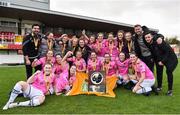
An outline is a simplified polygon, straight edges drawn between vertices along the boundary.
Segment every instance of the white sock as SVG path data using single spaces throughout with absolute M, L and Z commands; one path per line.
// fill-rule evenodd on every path
M 20 102 L 19 101 L 18 106 L 31 106 L 31 100 L 27 100 L 29 101 Z
M 142 88 L 136 91 L 137 94 L 140 94 L 151 91 L 152 90 L 151 87 L 144 87 L 146 88 Z
M 22 102 L 11 103 L 9 106 L 9 108 L 12 108 L 20 106 L 28 107 L 31 106 L 36 106 L 40 105 L 39 100 L 40 99 L 34 99 L 30 100 Z
M 16 83 L 16 84 L 13 89 L 10 95 L 9 101 L 7 102 L 11 103 L 14 102 L 14 101 L 18 95 L 22 92 L 22 88 L 20 84 Z
M 30 106 L 36 106 L 40 105 L 39 99 L 34 99 L 36 98 L 23 102 L 18 103 L 18 106 L 27 106 L 25 107 Z

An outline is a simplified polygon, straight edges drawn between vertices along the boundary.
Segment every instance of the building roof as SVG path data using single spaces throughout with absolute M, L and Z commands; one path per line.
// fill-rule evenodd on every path
M 85 29 L 93 31 L 115 32 L 120 29 L 127 31 L 133 31 L 133 27 L 134 25 L 127 24 L 114 21 L 107 20 L 90 17 L 73 14 L 66 13 L 49 10 L 39 9 L 35 9 L 30 7 L 16 6 L 10 7 L 6 7 L 0 6 L 1 14 L 0 12 L 0 17 L 5 17 L 18 19 L 29 20 L 34 20 L 39 21 L 46 25 L 47 26 L 55 27 L 59 27 L 75 29 Z M 153 31 L 158 31 L 157 29 L 153 29 L 149 28 Z

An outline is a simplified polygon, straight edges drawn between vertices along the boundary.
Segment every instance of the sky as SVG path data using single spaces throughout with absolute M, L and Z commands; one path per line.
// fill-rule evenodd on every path
M 146 25 L 148 27 L 152 28 L 159 29 L 159 32 L 167 37 L 171 37 L 178 36 L 179 41 L 180 39 L 180 0 L 50 0 L 50 9 L 56 11 L 68 13 L 75 14 L 103 19 L 108 20 L 135 25 L 136 24 Z

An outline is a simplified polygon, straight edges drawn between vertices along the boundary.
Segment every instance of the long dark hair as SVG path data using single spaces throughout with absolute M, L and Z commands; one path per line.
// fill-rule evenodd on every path
M 69 65 L 68 75 L 68 79 L 70 79 L 71 75 L 70 77 L 70 70 L 72 66 L 76 66 L 75 67 L 77 66 L 73 64 L 71 66 Z
M 117 42 L 118 44 L 117 45 L 119 49 L 119 42 L 121 42 L 125 43 L 124 32 L 123 30 L 119 30 L 117 33 Z M 122 40 L 119 40 L 118 35 L 118 33 L 122 33 L 123 35 L 123 36 Z
M 52 33 L 53 35 L 53 32 L 48 31 L 47 33 L 46 31 L 45 38 L 45 39 L 49 39 L 46 37 L 48 36 Z

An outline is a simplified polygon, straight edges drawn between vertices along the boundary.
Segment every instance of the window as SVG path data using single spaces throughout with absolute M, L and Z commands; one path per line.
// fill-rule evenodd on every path
M 0 21 L 0 25 L 4 27 L 17 27 L 17 22 L 7 21 Z
M 12 27 L 17 27 L 16 24 L 16 22 L 9 22 L 9 26 Z
M 8 26 L 8 21 L 1 21 L 1 25 L 4 26 Z

